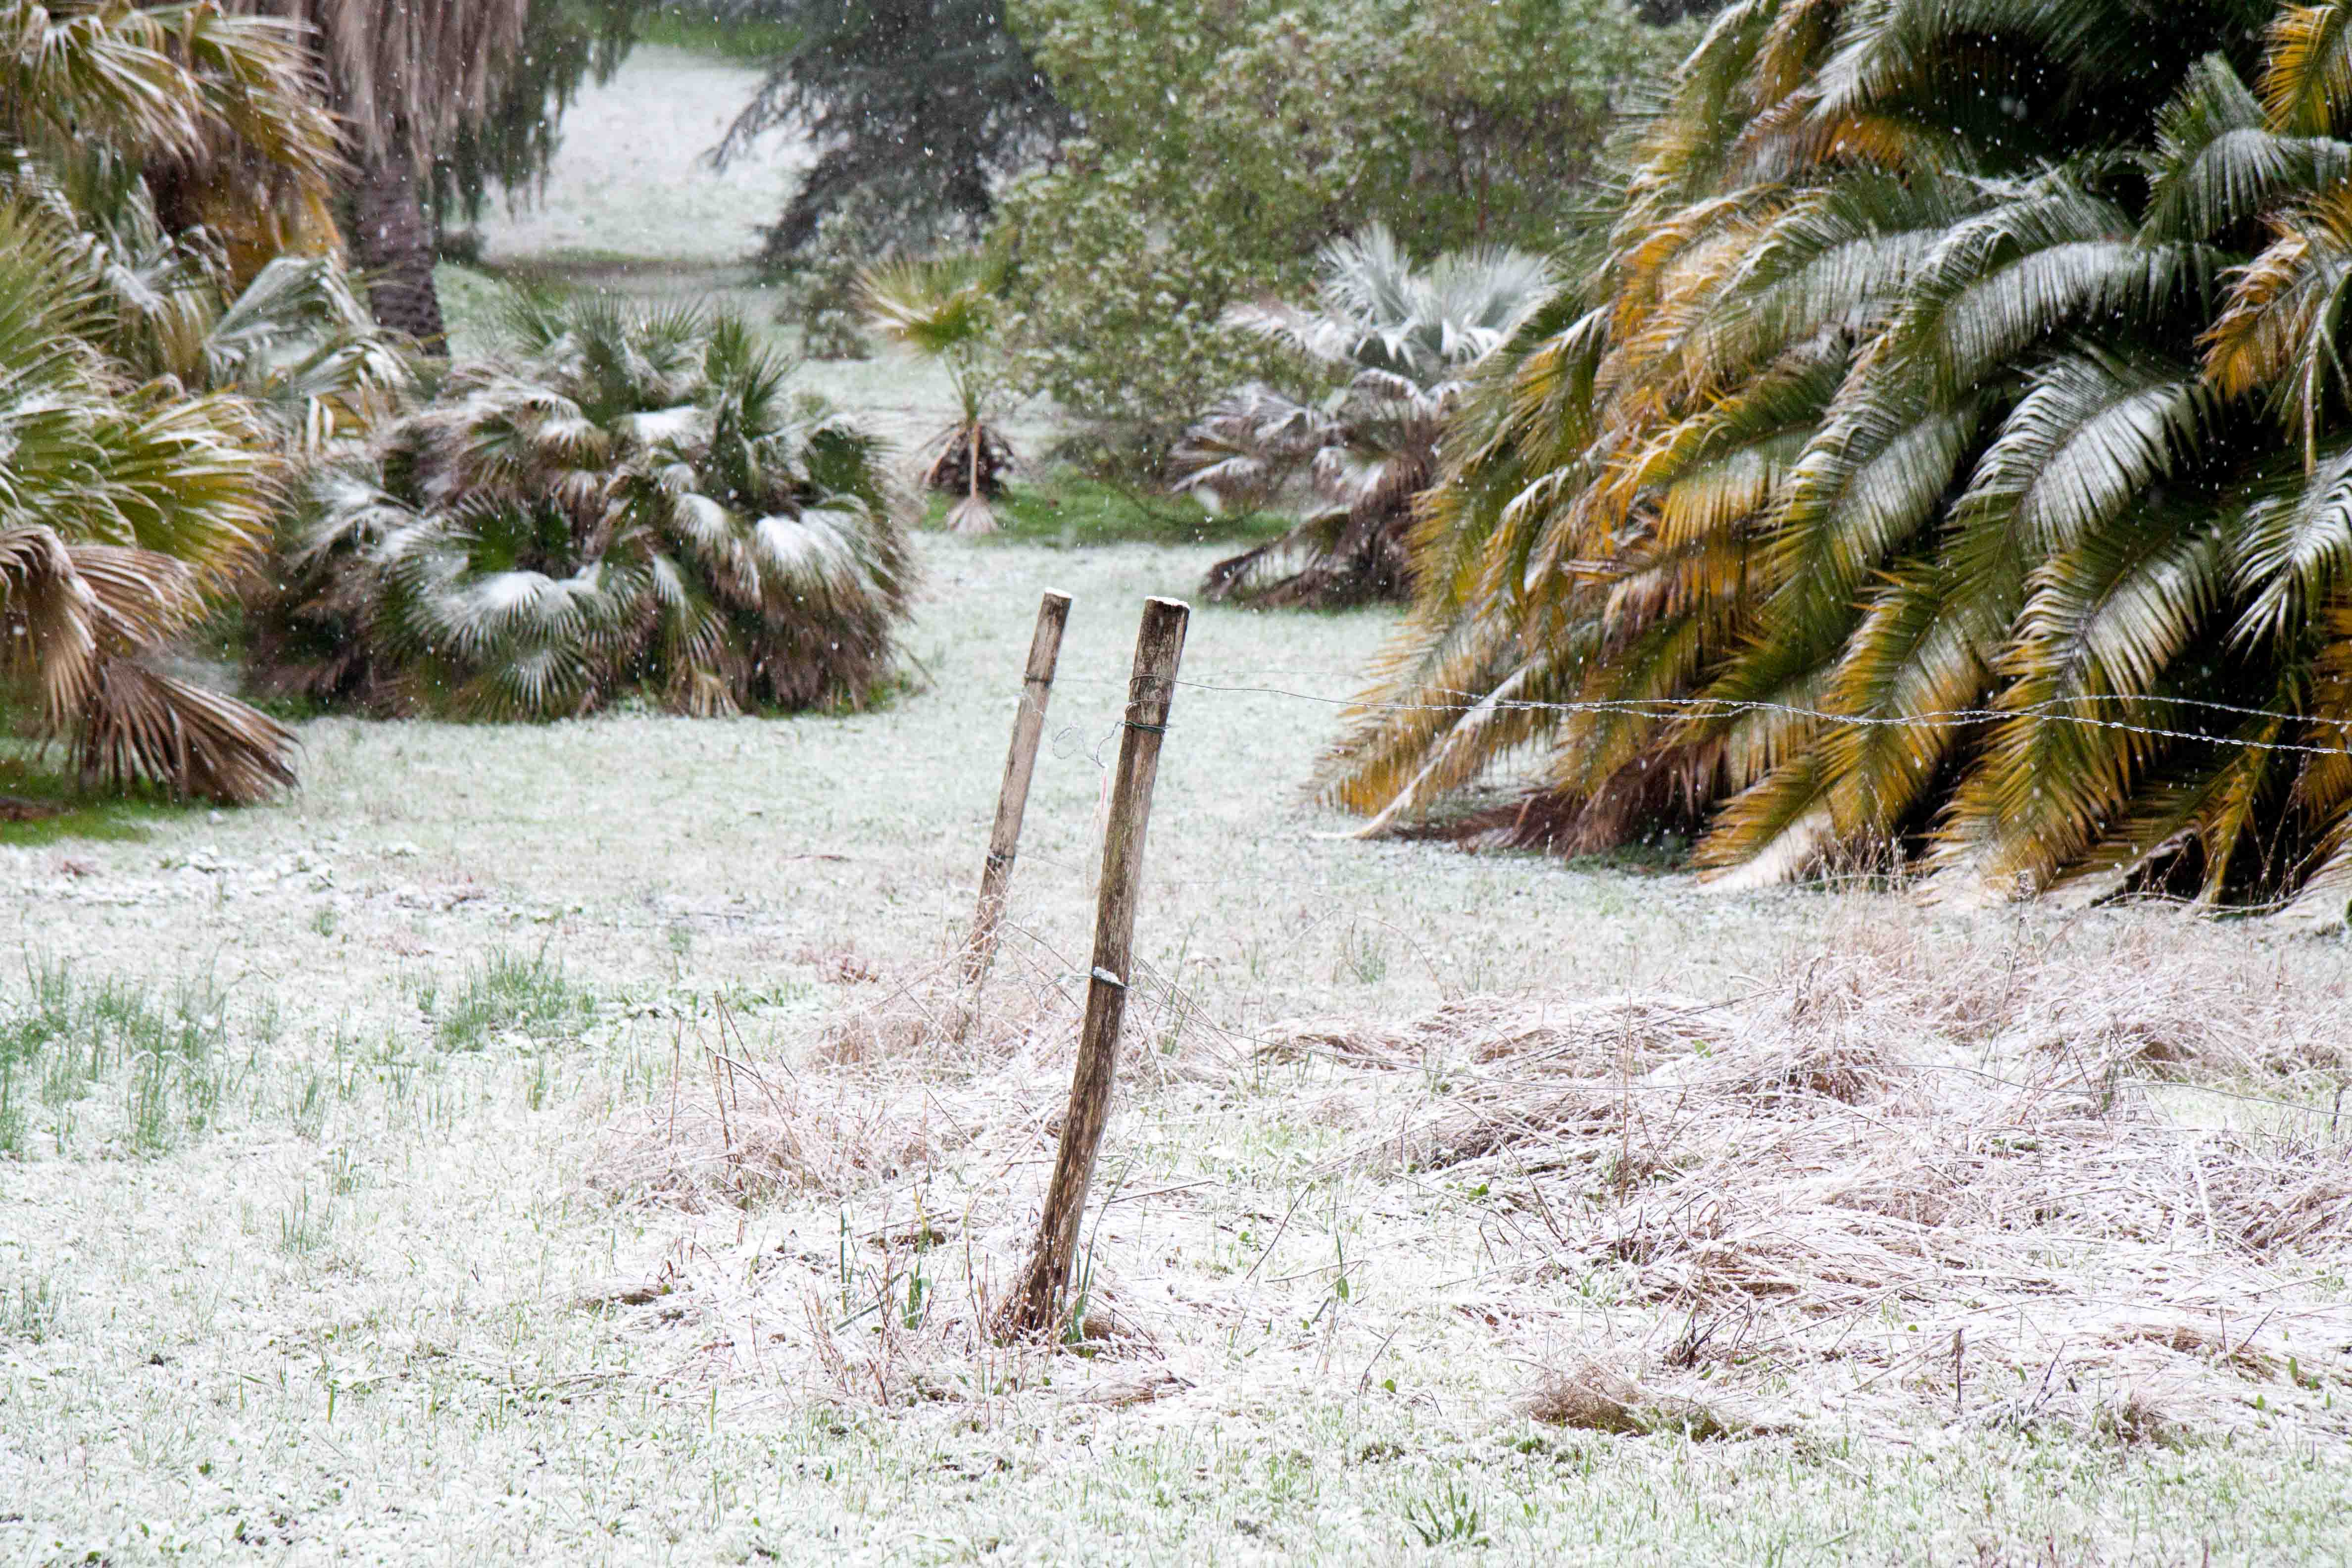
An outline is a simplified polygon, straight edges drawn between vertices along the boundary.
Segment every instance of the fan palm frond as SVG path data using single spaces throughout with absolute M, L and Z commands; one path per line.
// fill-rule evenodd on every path
M 412 409 L 379 433 L 365 460 L 321 467 L 278 542 L 284 585 L 258 619 L 275 683 L 365 706 L 495 720 L 558 718 L 590 711 L 633 689 L 695 715 L 860 700 L 889 670 L 893 635 L 913 592 L 913 569 L 877 443 L 816 405 L 787 404 L 782 363 L 760 352 L 730 318 L 697 311 L 642 311 L 589 301 L 565 309 L 522 308 L 532 352 L 453 371 L 438 400 Z
M 1228 327 L 1276 340 L 1347 376 L 1343 392 L 1322 405 L 1256 384 L 1234 388 L 1190 429 L 1173 455 L 1180 489 L 1218 508 L 1255 509 L 1304 488 L 1307 514 L 1290 534 L 1213 566 L 1203 589 L 1208 597 L 1332 605 L 1406 594 L 1411 581 L 1407 542 L 1421 499 L 1435 477 L 1445 425 L 1466 389 L 1469 369 L 1517 331 L 1552 282 L 1549 263 L 1524 253 L 1491 247 L 1444 257 L 1418 268 L 1385 228 L 1375 226 L 1321 252 L 1316 305 L 1309 310 L 1277 302 L 1232 306 L 1224 316 Z

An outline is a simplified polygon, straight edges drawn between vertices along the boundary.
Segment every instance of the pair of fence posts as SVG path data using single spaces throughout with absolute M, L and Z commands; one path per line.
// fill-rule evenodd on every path
M 1131 975 L 1133 926 L 1145 840 L 1160 755 L 1189 623 L 1190 606 L 1177 600 L 1148 598 L 1139 630 L 1106 826 L 1087 995 L 1070 1094 L 1033 1252 L 999 1319 L 998 1331 L 1008 1338 L 1049 1334 L 1061 1315 L 1076 1255 L 1080 1220 L 1107 1121 L 1116 1072 L 1118 1047 Z M 1071 599 L 1050 590 L 1040 604 L 972 929 L 961 961 L 967 983 L 978 984 L 994 957 L 1034 763 Z

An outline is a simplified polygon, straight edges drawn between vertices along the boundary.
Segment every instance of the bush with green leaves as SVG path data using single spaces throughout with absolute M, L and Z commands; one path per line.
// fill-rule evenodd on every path
M 1325 0 L 1303 5 L 1131 6 L 1107 0 L 1018 0 L 1013 22 L 1088 132 L 1005 193 L 998 232 L 1017 246 L 1015 331 L 1031 383 L 1091 427 L 1098 454 L 1150 467 L 1216 395 L 1269 369 L 1263 346 L 1237 341 L 1220 325 L 1230 303 L 1305 285 L 1320 246 L 1377 222 L 1420 254 L 1489 242 L 1549 248 L 1579 223 L 1590 175 L 1633 83 L 1662 74 L 1689 37 L 1685 29 L 1651 29 L 1618 0 Z
M 1019 184 L 1005 198 L 999 236 L 1009 237 L 1018 260 L 1008 288 L 1005 332 L 1016 375 L 1025 389 L 1052 397 L 1079 426 L 1067 455 L 1106 473 L 1153 473 L 1195 416 L 1224 387 L 1250 380 L 1297 379 L 1298 365 L 1272 345 L 1229 331 L 1221 323 L 1228 304 L 1249 294 L 1269 271 L 1244 260 L 1201 211 L 1160 214 L 1153 193 L 1165 182 L 1151 163 L 1111 156 L 1094 142 L 1069 143 L 1058 168 Z
M 257 611 L 256 655 L 266 684 L 331 704 L 478 719 L 551 719 L 586 713 L 633 693 L 689 715 L 864 704 L 892 675 L 892 637 L 907 609 L 915 573 L 877 440 L 788 386 L 789 364 L 758 345 L 740 319 L 691 308 L 648 310 L 604 301 L 515 300 L 502 355 L 452 370 L 432 394 L 382 426 L 365 448 L 320 466 L 279 531 L 275 588 Z

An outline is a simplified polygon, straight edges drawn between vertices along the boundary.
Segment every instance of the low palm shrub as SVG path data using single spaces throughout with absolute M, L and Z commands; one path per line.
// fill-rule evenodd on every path
M 399 365 L 383 343 L 349 329 L 358 310 L 332 261 L 277 254 L 331 232 L 323 199 L 335 158 L 333 133 L 295 28 L 203 5 L 0 3 L 0 718 L 13 732 L 63 748 L 82 786 L 149 786 L 233 803 L 256 800 L 291 782 L 291 732 L 255 710 L 170 673 L 163 657 L 260 555 L 289 447 L 327 434 Z
M 876 442 L 811 399 L 789 395 L 787 364 L 758 346 L 739 319 L 696 309 L 642 310 L 611 302 L 516 300 L 499 356 L 457 368 L 356 449 L 319 465 L 278 532 L 275 580 L 257 610 L 257 664 L 265 684 L 332 705 L 485 720 L 550 719 L 589 712 L 632 693 L 689 715 L 865 702 L 891 671 L 892 634 L 907 608 L 915 572 Z
M 1464 375 L 1551 286 L 1544 259 L 1501 247 L 1445 255 L 1419 268 L 1384 227 L 1375 225 L 1360 236 L 1325 247 L 1314 306 L 1266 303 L 1234 307 L 1225 324 L 1272 341 L 1345 382 L 1337 398 L 1316 402 L 1254 382 L 1231 392 L 1189 431 L 1174 455 L 1180 489 L 1210 498 L 1220 509 L 1256 510 L 1283 500 L 1305 483 L 1309 509 L 1296 531 L 1213 567 L 1203 590 L 1210 598 L 1335 605 L 1376 597 L 1406 598 L 1412 584 L 1408 536 L 1417 502 L 1437 475 L 1443 434 L 1465 388 Z
M 859 276 L 859 294 L 868 322 L 887 338 L 944 368 L 959 403 L 959 419 L 937 438 L 940 448 L 923 471 L 927 488 L 961 497 L 947 515 L 953 531 L 982 535 L 998 530 L 991 501 L 1003 489 L 1003 475 L 1013 463 L 1011 450 L 989 416 L 1005 395 L 1003 366 L 996 341 L 999 292 L 1003 283 L 1006 261 L 1001 252 L 986 250 L 922 258 L 898 257 L 869 268 Z

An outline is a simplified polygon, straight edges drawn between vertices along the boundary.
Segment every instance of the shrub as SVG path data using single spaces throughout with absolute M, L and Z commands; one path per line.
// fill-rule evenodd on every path
M 1109 0 L 1022 0 L 1013 23 L 1088 132 L 1006 193 L 998 232 L 1017 245 L 1016 326 L 1031 382 L 1089 427 L 1096 457 L 1129 468 L 1154 468 L 1177 437 L 1228 386 L 1268 374 L 1265 347 L 1235 341 L 1218 325 L 1230 303 L 1305 283 L 1319 247 L 1377 222 L 1421 254 L 1486 242 L 1551 247 L 1577 218 L 1585 186 L 1628 83 L 1663 68 L 1685 34 L 1648 28 L 1615 0 L 1329 0 L 1284 9 L 1264 1 L 1224 7 L 1135 6 Z
M 602 301 L 549 304 L 518 298 L 509 312 L 508 353 L 451 372 L 435 395 L 386 423 L 364 449 L 320 466 L 278 532 L 276 584 L 257 611 L 256 654 L 265 685 L 368 710 L 488 719 L 545 719 L 588 712 L 633 691 L 687 714 L 862 702 L 889 673 L 892 633 L 905 613 L 914 572 L 873 440 L 810 399 L 787 396 L 787 365 L 755 345 L 740 320 L 691 309 L 646 310 Z

